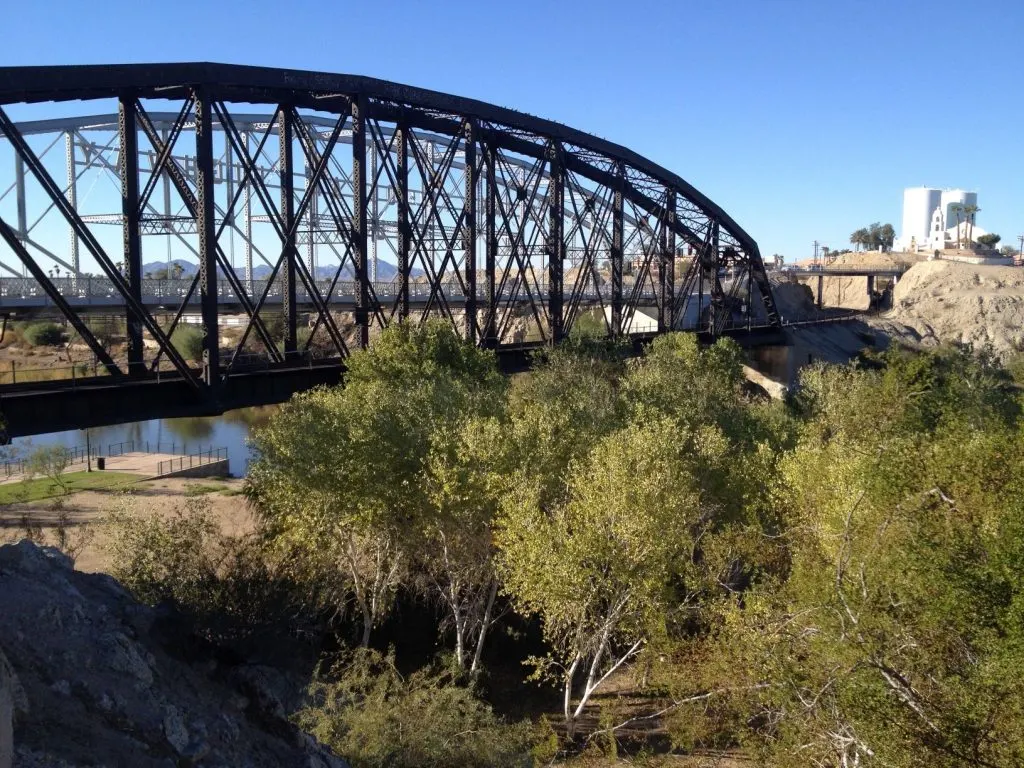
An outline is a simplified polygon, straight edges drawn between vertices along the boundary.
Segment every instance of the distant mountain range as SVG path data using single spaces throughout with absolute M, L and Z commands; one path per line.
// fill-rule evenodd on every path
M 378 281 L 386 282 L 392 280 L 397 273 L 397 266 L 380 258 L 378 262 L 377 277 Z M 143 275 L 163 276 L 168 269 L 168 262 L 154 262 L 143 263 Z M 198 264 L 182 259 L 172 259 L 169 264 L 181 266 L 183 277 L 192 277 L 198 270 Z M 337 263 L 330 265 L 319 265 L 316 270 L 316 278 L 327 280 L 334 278 L 338 267 Z M 260 264 L 253 267 L 253 279 L 266 279 L 273 269 L 265 264 Z M 341 279 L 354 280 L 354 274 L 350 266 L 346 266 Z M 244 278 L 245 272 L 244 267 L 235 266 L 235 272 L 239 278 Z M 422 269 L 414 268 L 410 271 L 413 277 L 424 274 Z M 224 273 L 219 268 L 218 273 Z

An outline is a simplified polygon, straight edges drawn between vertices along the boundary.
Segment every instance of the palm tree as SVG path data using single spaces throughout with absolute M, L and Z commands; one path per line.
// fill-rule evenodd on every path
M 973 204 L 964 206 L 964 211 L 966 216 L 967 234 L 967 243 L 968 247 L 971 247 L 973 240 L 973 226 L 976 213 L 982 210 L 976 205 Z
M 959 250 L 961 245 L 960 222 L 961 214 L 964 210 L 964 206 L 960 204 L 955 204 L 951 206 L 951 210 L 956 214 L 957 224 L 957 249 Z

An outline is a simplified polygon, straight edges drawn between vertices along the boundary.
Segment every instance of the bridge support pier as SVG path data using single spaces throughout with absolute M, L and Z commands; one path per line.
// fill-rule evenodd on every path
M 817 286 L 815 303 L 818 309 L 823 308 L 823 295 L 824 275 L 817 275 Z

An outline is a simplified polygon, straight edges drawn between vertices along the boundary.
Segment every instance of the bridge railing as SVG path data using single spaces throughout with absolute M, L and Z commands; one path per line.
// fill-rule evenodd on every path
M 51 281 L 63 297 L 75 305 L 121 305 L 124 301 L 110 279 L 101 277 L 53 277 Z M 50 306 L 53 302 L 36 279 L 28 277 L 1 277 L 0 282 L 0 306 Z M 178 306 L 187 295 L 192 285 L 192 277 L 187 278 L 143 279 L 140 288 L 144 303 Z M 241 280 L 249 298 L 260 297 L 266 290 L 268 302 L 280 303 L 283 293 L 283 283 L 279 280 Z M 507 286 L 496 294 L 501 299 L 525 299 L 548 295 L 547 280 L 539 280 L 514 289 Z M 352 280 L 339 280 L 331 293 L 331 302 L 355 303 L 359 284 Z M 398 297 L 401 286 L 397 281 L 380 281 L 370 284 L 379 301 L 391 301 Z M 440 292 L 448 299 L 464 300 L 467 294 L 462 284 L 457 279 L 439 283 Z M 409 284 L 410 300 L 427 300 L 433 292 L 433 286 L 414 277 Z M 219 303 L 230 304 L 238 301 L 238 296 L 226 281 L 218 281 L 217 295 Z M 324 279 L 314 282 L 318 291 L 325 298 L 331 290 L 331 280 Z M 295 289 L 299 301 L 311 301 L 310 293 L 301 282 Z M 646 282 L 640 296 L 654 300 L 657 291 Z M 575 282 L 565 282 L 562 293 L 566 297 L 572 296 L 577 287 Z M 598 292 L 591 283 L 584 291 L 585 298 L 597 298 Z M 477 284 L 477 300 L 487 299 L 486 286 Z M 189 303 L 199 304 L 200 297 L 198 290 L 192 292 Z M 601 294 L 608 294 L 609 288 L 601 287 Z M 626 291 L 631 288 L 627 278 Z
M 212 463 L 216 461 L 226 460 L 228 456 L 227 447 L 215 449 L 211 448 L 206 451 L 202 451 L 158 462 L 156 475 L 161 476 Z

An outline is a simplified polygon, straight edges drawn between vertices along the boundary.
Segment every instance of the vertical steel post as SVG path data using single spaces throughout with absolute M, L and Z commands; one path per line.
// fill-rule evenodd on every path
M 310 197 L 307 214 L 308 226 L 306 254 L 307 258 L 307 267 L 315 282 L 316 276 L 315 243 L 315 232 L 318 221 L 318 211 L 316 190 L 310 191 L 311 183 L 314 169 L 306 159 L 304 163 L 305 173 L 305 188 Z
M 65 135 L 65 140 L 67 171 L 67 198 L 70 205 L 77 210 L 77 183 L 76 144 L 74 132 L 69 130 Z M 73 268 L 73 285 L 77 290 L 77 280 L 80 273 L 79 239 L 74 228 L 69 225 L 70 237 L 70 258 Z
M 360 94 L 351 101 L 352 114 L 352 173 L 351 177 L 353 189 L 352 224 L 352 236 L 355 254 L 357 288 L 356 305 L 356 324 L 358 328 L 358 341 L 360 348 L 367 348 L 369 341 L 369 293 L 368 284 L 369 278 L 367 236 L 367 208 L 366 201 L 367 193 L 365 125 L 367 100 L 365 94 Z
M 477 315 L 477 253 L 476 202 L 477 176 L 476 129 L 475 121 L 467 120 L 464 125 L 465 194 L 464 207 L 464 251 L 466 288 L 465 307 L 465 332 L 467 341 L 476 345 L 478 320 Z
M 661 296 L 661 304 L 659 310 L 659 332 L 674 330 L 677 321 L 674 316 L 675 298 L 675 260 L 676 238 L 675 226 L 676 220 L 676 191 L 669 188 L 666 193 L 666 213 L 662 231 L 662 257 L 659 284 Z
M 612 337 L 618 337 L 623 334 L 622 323 L 622 293 L 624 249 L 623 245 L 624 231 L 624 200 L 623 187 L 625 180 L 625 168 L 623 162 L 617 162 L 615 187 L 613 195 L 612 224 L 612 239 L 610 256 L 611 276 L 611 315 Z
M 15 166 L 16 203 L 17 219 L 17 233 L 20 239 L 24 239 L 27 235 L 27 220 L 26 199 L 25 174 L 24 161 L 20 154 L 16 153 L 14 158 Z
M 215 399 L 219 388 L 219 336 L 217 302 L 217 272 L 216 255 L 217 247 L 215 221 L 213 135 L 210 97 L 206 89 L 198 89 L 195 94 L 196 100 L 196 169 L 197 225 L 199 252 L 199 276 L 203 338 L 203 379 L 212 390 Z
M 408 183 L 408 127 L 402 123 L 396 127 L 395 148 L 397 159 L 396 167 L 397 185 L 396 193 L 398 240 L 397 244 L 398 278 L 400 282 L 399 315 L 400 320 L 406 320 L 409 315 L 410 265 L 410 237 Z
M 487 313 L 488 322 L 484 332 L 484 347 L 495 349 L 498 345 L 497 328 L 496 280 L 496 266 L 498 247 L 498 240 L 496 228 L 496 198 L 497 194 L 496 175 L 496 148 L 492 145 L 484 147 L 486 171 L 485 254 L 485 270 Z
M 252 250 L 252 229 L 251 206 L 252 181 L 248 180 L 245 184 L 244 195 L 244 217 L 245 241 L 245 272 L 246 288 L 250 297 L 254 294 L 253 277 Z M 246 130 L 242 135 L 242 149 L 248 153 L 248 140 L 249 134 Z
M 370 218 L 371 277 L 371 281 L 376 283 L 378 279 L 378 225 L 379 219 L 378 200 L 379 196 L 378 153 L 375 140 L 370 147 L 370 176 L 367 183 L 368 189 L 372 187 Z
M 19 239 L 24 240 L 27 234 L 27 217 L 25 193 L 25 173 L 23 160 L 20 154 L 15 153 L 14 161 L 15 165 L 15 187 L 17 216 L 16 233 Z M 22 273 L 24 277 L 28 277 L 28 270 L 24 264 Z
M 280 209 L 282 232 L 282 254 L 284 259 L 282 307 L 284 330 L 284 355 L 287 360 L 295 357 L 297 349 L 296 265 L 297 251 L 295 244 L 294 221 L 293 126 L 291 120 L 291 108 L 287 105 L 282 105 L 279 113 L 278 126 L 280 186 Z
M 564 174 L 562 166 L 562 147 L 556 142 L 552 142 L 548 149 L 549 159 L 548 193 L 549 225 L 547 249 L 548 263 L 548 297 L 549 337 L 552 344 L 558 344 L 563 339 L 563 277 L 565 244 L 564 239 Z
M 122 95 L 119 101 L 119 165 L 122 200 L 123 230 L 123 248 L 125 271 L 130 295 L 140 305 L 142 300 L 141 282 L 142 278 L 142 265 L 139 196 L 138 146 L 135 97 Z M 145 371 L 142 332 L 142 319 L 126 305 L 127 331 L 127 358 L 129 375 L 141 375 Z

